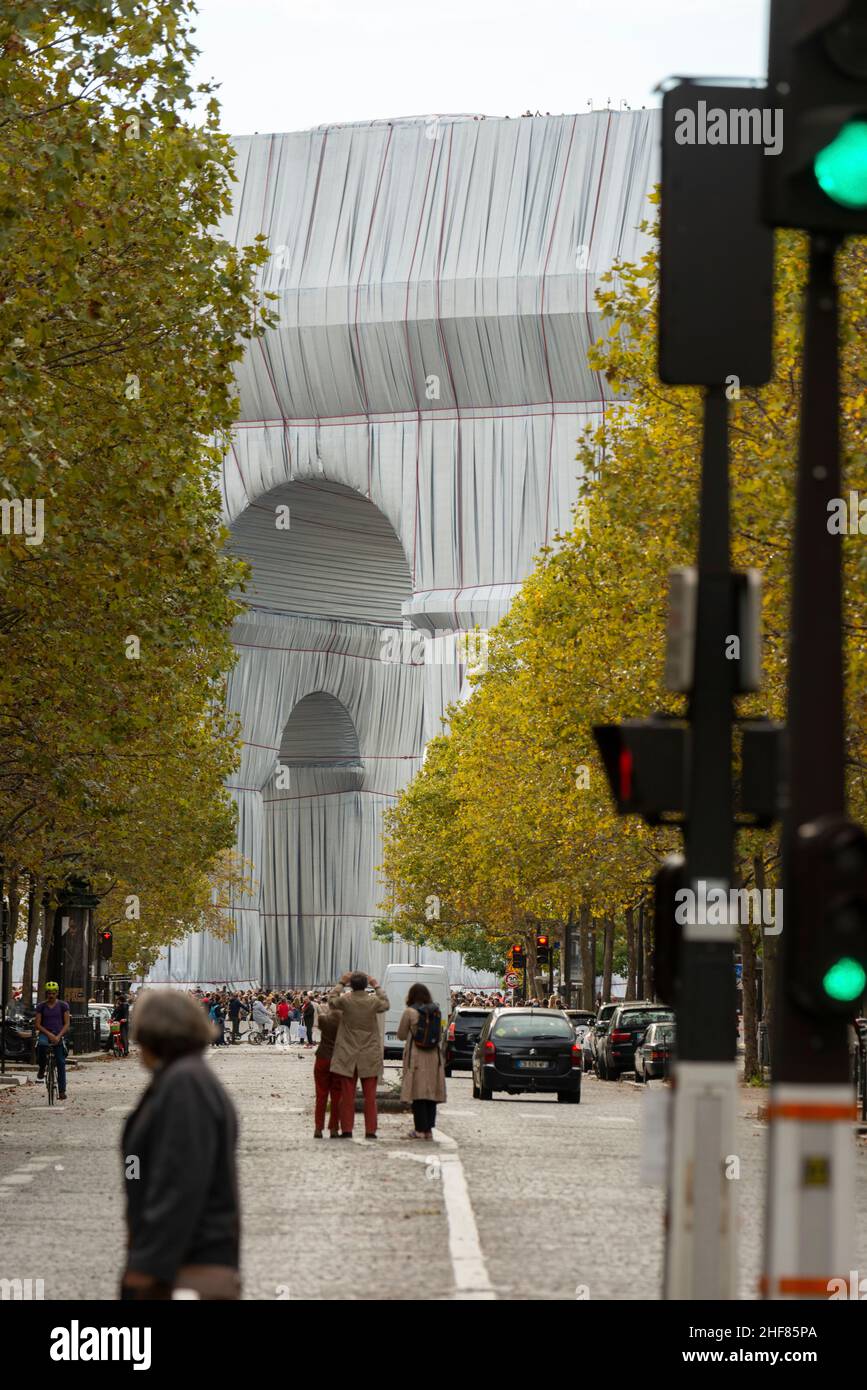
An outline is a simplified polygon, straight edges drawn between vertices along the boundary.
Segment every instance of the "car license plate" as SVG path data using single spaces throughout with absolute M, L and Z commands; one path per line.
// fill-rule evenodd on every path
M 386 1038 L 390 1040 L 397 1040 L 397 1034 L 392 1032 L 386 1033 Z
M 524 1069 L 546 1069 L 548 1066 L 548 1062 L 544 1061 L 530 1060 L 518 1060 L 516 1063 L 517 1067 Z

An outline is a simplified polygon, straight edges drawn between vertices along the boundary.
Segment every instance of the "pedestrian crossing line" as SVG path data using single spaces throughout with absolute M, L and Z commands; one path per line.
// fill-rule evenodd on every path
M 440 1148 L 439 1159 L 442 1188 L 449 1230 L 449 1249 L 455 1280 L 455 1298 L 463 1300 L 496 1300 L 497 1294 L 490 1281 L 480 1244 L 475 1217 L 456 1141 L 438 1128 L 433 1132 Z

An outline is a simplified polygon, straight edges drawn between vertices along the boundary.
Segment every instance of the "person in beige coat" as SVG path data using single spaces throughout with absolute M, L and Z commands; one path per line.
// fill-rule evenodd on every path
M 423 983 L 412 984 L 407 996 L 405 1009 L 398 1026 L 398 1038 L 404 1040 L 403 1067 L 401 1099 L 412 1102 L 414 1125 L 412 1137 L 432 1142 L 436 1119 L 436 1104 L 446 1102 L 446 1091 L 441 1037 L 437 1046 L 423 1049 L 415 1045 L 414 1034 L 420 1020 L 419 1009 L 434 1004 L 429 990 Z
M 339 1013 L 341 1018 L 331 1061 L 331 1074 L 341 1078 L 341 1138 L 351 1138 L 354 1119 L 356 1080 L 360 1080 L 364 1099 L 365 1138 L 375 1140 L 377 1125 L 376 1086 L 382 1063 L 382 1043 L 378 1015 L 388 1011 L 389 999 L 376 980 L 361 972 L 345 973 L 329 997 L 329 1008 Z M 366 993 L 369 985 L 375 990 L 373 994 Z M 348 984 L 349 994 L 343 991 Z

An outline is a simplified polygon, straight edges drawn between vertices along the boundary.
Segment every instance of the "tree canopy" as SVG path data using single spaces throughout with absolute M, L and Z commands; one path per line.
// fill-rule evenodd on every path
M 234 831 L 234 808 L 223 783 L 238 761 L 236 729 L 224 711 L 225 677 L 234 659 L 229 633 L 245 568 L 226 553 L 217 479 L 236 407 L 232 365 L 272 318 L 255 293 L 255 273 L 267 255 L 263 240 L 238 250 L 217 231 L 230 206 L 232 153 L 209 88 L 192 86 L 189 0 L 61 0 L 57 3 L 6 3 L 0 19 L 0 636 L 0 854 L 10 878 L 26 869 L 50 885 L 61 885 L 72 868 L 101 890 L 121 881 L 142 898 L 143 921 L 149 892 L 175 892 L 198 923 Z
M 687 703 L 662 685 L 667 582 L 671 567 L 695 563 L 702 408 L 699 390 L 663 386 L 656 374 L 657 250 L 655 241 L 640 264 L 616 263 L 597 297 L 604 330 L 587 358 L 622 399 L 605 407 L 602 424 L 578 441 L 579 494 L 570 530 L 542 551 L 506 616 L 490 634 L 488 670 L 473 677 L 470 698 L 448 712 L 446 730 L 428 748 L 425 764 L 387 817 L 383 869 L 390 887 L 386 911 L 392 930 L 433 944 L 460 949 L 468 926 L 500 951 L 531 919 L 560 920 L 583 909 L 609 920 L 645 896 L 661 855 L 681 846 L 674 828 L 648 828 L 635 817 L 616 818 L 591 726 L 660 711 L 684 715 Z M 738 713 L 784 719 L 789 596 L 806 254 L 802 236 L 779 235 L 776 280 L 775 374 L 761 389 L 731 389 L 732 566 L 763 570 L 764 688 L 738 701 Z M 864 477 L 867 394 L 863 349 L 867 323 L 867 248 L 855 240 L 841 254 L 839 271 L 844 319 L 842 432 L 848 488 Z M 867 558 L 858 536 L 840 536 L 845 556 L 849 790 L 856 817 L 865 813 Z M 741 831 L 738 842 L 741 873 L 748 880 L 756 854 L 775 871 L 778 832 Z M 432 921 L 425 905 L 433 894 L 439 915 Z

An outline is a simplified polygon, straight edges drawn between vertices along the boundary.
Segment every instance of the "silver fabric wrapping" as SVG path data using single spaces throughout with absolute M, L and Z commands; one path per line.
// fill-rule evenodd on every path
M 576 440 L 600 420 L 611 391 L 586 364 L 586 349 L 602 328 L 593 297 L 615 256 L 636 260 L 646 248 L 636 225 L 649 214 L 647 196 L 657 176 L 657 113 L 643 111 L 513 119 L 442 117 L 379 122 L 237 139 L 237 193 L 224 232 L 240 245 L 265 232 L 273 254 L 260 276 L 263 289 L 276 295 L 281 324 L 249 348 L 237 372 L 241 411 L 220 480 L 233 549 L 251 562 L 250 609 L 233 633 L 240 657 L 228 693 L 245 738 L 241 769 L 231 784 L 238 807 L 238 850 L 255 865 L 256 891 L 234 907 L 237 930 L 229 945 L 198 934 L 160 958 L 153 979 L 317 985 L 353 966 L 380 974 L 388 960 L 415 960 L 415 948 L 370 939 L 380 900 L 381 817 L 419 766 L 448 704 L 466 693 L 466 667 L 445 633 L 494 626 L 544 546 L 568 525 L 577 485 Z M 460 958 L 421 951 L 421 961 L 445 960 L 453 982 L 474 980 Z

